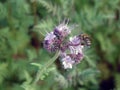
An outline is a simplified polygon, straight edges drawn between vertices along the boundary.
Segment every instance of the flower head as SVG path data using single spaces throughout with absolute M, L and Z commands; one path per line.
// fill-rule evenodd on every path
M 59 49 L 59 44 L 60 46 L 59 42 L 60 43 L 56 36 L 52 33 L 54 32 L 52 32 L 48 34 L 47 35 L 44 40 L 44 48 L 46 48 L 49 52 L 53 52 Z
M 74 59 L 75 64 L 76 64 L 80 63 L 83 58 L 83 54 L 81 53 L 77 53 L 79 54 L 69 54 L 69 56 L 70 56 L 73 61 Z
M 67 35 L 71 33 L 71 28 L 66 24 L 68 24 L 68 20 L 66 23 L 64 20 L 64 22 L 57 26 L 54 30 L 54 34 L 59 38 L 63 38 L 67 36 Z
M 69 37 L 68 35 L 71 33 L 71 30 L 74 29 L 68 26 L 68 22 L 65 22 L 64 20 L 64 22 L 56 27 L 53 32 L 48 33 L 45 38 L 44 41 L 44 47 L 47 51 L 52 52 L 54 52 L 58 50 L 61 51 L 59 59 L 60 59 L 62 64 L 65 70 L 66 69 L 74 67 L 72 66 L 79 63 L 80 63 L 84 56 L 83 49 L 84 49 L 84 45 L 83 45 L 80 43 L 84 40 L 78 36 L 71 37 L 69 39 L 65 37 Z
M 77 36 L 73 36 L 75 37 L 70 37 L 70 39 L 69 39 L 71 43 L 71 44 L 75 45 L 79 45 L 80 43 L 80 38 Z
M 70 49 L 70 54 L 69 54 L 72 59 L 74 60 L 76 64 L 80 63 L 80 62 L 83 58 L 84 57 L 83 50 L 84 47 L 81 45 L 81 41 L 79 37 L 75 36 L 73 37 L 71 37 L 70 40 L 69 51 Z
M 61 60 L 64 67 L 64 69 L 72 68 L 75 61 L 72 60 L 70 56 L 66 56 Z

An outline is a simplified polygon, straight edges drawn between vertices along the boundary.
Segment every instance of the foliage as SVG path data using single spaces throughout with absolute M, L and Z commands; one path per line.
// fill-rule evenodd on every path
M 114 90 L 119 90 L 120 62 L 120 20 L 120 0 L 0 0 L 0 90 L 50 90 L 48 89 L 55 90 L 111 90 L 116 89 Z M 65 18 L 69 18 L 71 23 L 74 22 L 78 27 L 71 33 L 74 35 L 85 32 L 91 36 L 92 41 L 92 45 L 89 50 L 85 50 L 85 57 L 83 61 L 78 65 L 71 70 L 65 70 L 61 68 L 59 62 L 57 62 L 55 53 L 51 54 L 46 51 L 42 46 L 42 42 L 46 33 L 52 31 L 56 25 L 57 25 Z M 107 81 L 111 82 L 112 84 L 108 83 Z M 104 84 L 103 86 L 103 82 L 107 82 Z M 107 87 L 106 89 L 103 87 Z

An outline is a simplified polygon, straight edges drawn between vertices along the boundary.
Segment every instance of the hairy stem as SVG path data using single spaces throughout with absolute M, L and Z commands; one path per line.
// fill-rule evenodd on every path
M 46 63 L 43 68 L 39 69 L 33 82 L 32 83 L 32 84 L 36 84 L 39 80 L 41 76 L 42 76 L 44 72 L 48 67 L 54 63 L 54 62 L 58 57 L 60 53 L 60 51 L 56 52 L 55 56 Z

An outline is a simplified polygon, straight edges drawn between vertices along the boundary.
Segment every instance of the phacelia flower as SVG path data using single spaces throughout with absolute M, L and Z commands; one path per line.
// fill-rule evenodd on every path
M 70 56 L 65 56 L 67 57 L 62 58 L 62 60 L 61 60 L 64 67 L 64 69 L 72 68 L 73 65 L 75 61 L 72 60 Z
M 72 27 L 68 26 L 68 22 L 66 22 L 64 21 L 63 23 L 55 27 L 55 29 L 53 30 L 54 31 L 47 34 L 44 40 L 44 47 L 47 51 L 52 52 L 56 52 L 58 50 L 61 52 L 59 58 L 64 68 L 65 69 L 69 69 L 73 67 L 75 65 L 81 62 L 81 61 L 84 57 L 84 55 L 83 50 L 85 45 L 83 45 L 80 43 L 84 40 L 78 36 L 70 37 L 69 38 L 69 34 L 70 34 L 72 29 L 73 29 L 75 28 L 70 28 Z
M 71 45 L 75 46 L 80 45 L 80 38 L 77 36 L 73 36 L 75 37 L 70 37 L 69 41 L 70 40 Z
M 60 42 L 57 38 L 53 33 L 52 31 L 51 33 L 47 34 L 47 35 L 44 40 L 44 41 L 43 45 L 44 43 L 44 48 L 45 48 L 50 52 L 54 52 L 59 49 L 59 45 L 61 44 L 59 44 Z
M 71 37 L 70 40 L 69 51 L 70 49 L 70 54 L 69 54 L 71 58 L 75 61 L 75 64 L 81 63 L 79 62 L 83 59 L 84 55 L 83 52 L 83 48 L 84 48 L 82 44 L 81 46 L 81 42 L 79 37 L 75 36 L 76 37 Z
M 83 58 L 83 53 L 79 53 L 77 54 L 69 54 L 69 55 L 74 62 L 74 64 L 76 64 L 80 63 Z
M 60 39 L 60 38 L 63 39 L 64 38 L 71 33 L 71 28 L 66 24 L 68 24 L 68 20 L 66 23 L 64 20 L 64 22 L 57 26 L 54 30 L 54 34 Z
M 69 48 L 71 52 L 71 53 L 75 54 L 82 53 L 83 49 L 82 51 L 83 47 L 80 42 L 80 38 L 76 36 L 74 37 L 70 37 L 70 43 Z

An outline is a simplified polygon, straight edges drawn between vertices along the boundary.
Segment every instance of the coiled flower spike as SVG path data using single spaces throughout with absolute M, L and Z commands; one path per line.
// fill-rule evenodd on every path
M 59 44 L 60 46 L 59 41 L 55 35 L 54 36 L 53 32 L 49 33 L 48 33 L 45 38 L 43 44 L 44 44 L 44 48 L 48 51 L 50 52 L 54 52 L 58 50 L 59 48 Z
M 55 26 L 54 33 L 58 38 L 63 40 L 65 37 L 71 33 L 71 29 L 68 25 L 69 20 L 68 22 L 68 20 L 64 20 L 61 24 L 56 27 Z

